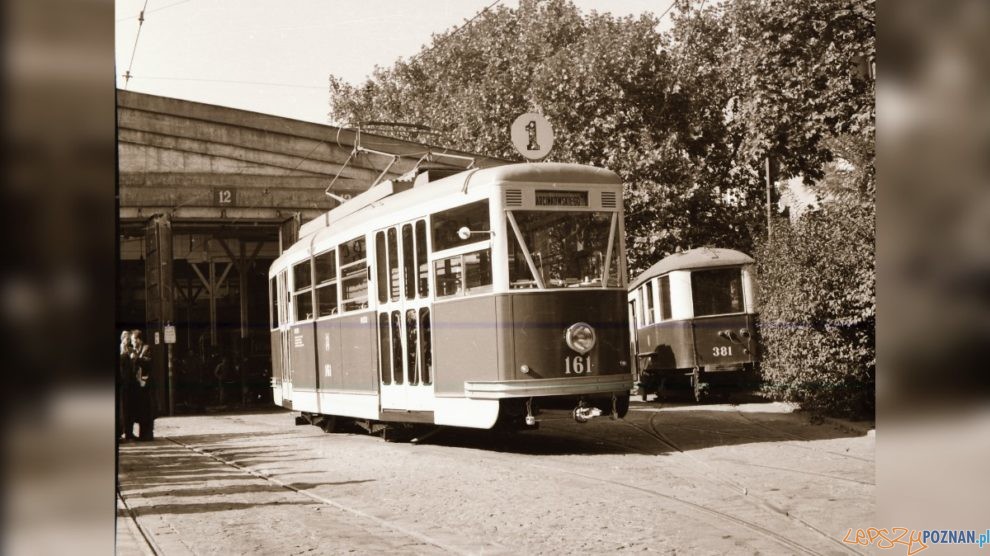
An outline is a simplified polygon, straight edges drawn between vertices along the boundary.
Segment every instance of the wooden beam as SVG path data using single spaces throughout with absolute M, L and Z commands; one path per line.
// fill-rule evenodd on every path
M 212 295 L 212 287 L 210 283 L 207 279 L 199 269 L 196 263 L 189 263 L 201 281 L 206 291 Z M 198 292 L 197 295 L 198 298 Z

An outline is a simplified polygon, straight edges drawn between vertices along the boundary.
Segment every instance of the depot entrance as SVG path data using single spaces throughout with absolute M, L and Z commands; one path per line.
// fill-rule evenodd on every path
M 120 328 L 143 330 L 153 351 L 159 414 L 184 414 L 235 408 L 268 405 L 272 402 L 269 381 L 271 368 L 267 279 L 267 269 L 279 253 L 280 226 L 270 223 L 227 224 L 214 226 L 169 221 L 161 216 L 146 221 L 121 226 L 120 247 L 121 252 L 119 314 Z

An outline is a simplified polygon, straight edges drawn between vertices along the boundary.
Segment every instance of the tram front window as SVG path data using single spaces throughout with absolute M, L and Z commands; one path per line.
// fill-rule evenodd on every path
M 513 232 L 514 239 L 510 241 L 509 262 L 510 289 L 537 288 L 539 282 L 533 275 L 534 269 L 546 288 L 615 287 L 621 286 L 618 265 L 618 234 L 616 213 L 608 212 L 546 211 L 511 211 L 522 237 Z M 610 263 L 606 261 L 609 251 L 609 240 L 611 236 L 612 240 Z M 511 217 L 507 227 L 513 230 Z M 532 264 L 526 260 L 526 249 Z

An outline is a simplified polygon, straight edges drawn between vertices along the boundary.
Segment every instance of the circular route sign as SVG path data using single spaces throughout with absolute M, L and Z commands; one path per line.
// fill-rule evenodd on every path
M 547 156 L 552 148 L 554 141 L 553 131 L 548 121 L 543 115 L 536 113 L 526 113 L 515 119 L 510 128 L 510 134 L 513 145 L 522 156 L 530 160 L 540 160 Z

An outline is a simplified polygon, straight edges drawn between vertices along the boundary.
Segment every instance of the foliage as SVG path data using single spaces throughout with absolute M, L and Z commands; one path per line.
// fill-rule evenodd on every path
M 762 365 L 765 390 L 774 397 L 799 402 L 807 410 L 850 417 L 871 417 L 874 411 L 875 361 L 875 275 L 873 209 L 855 204 L 834 202 L 804 217 L 793 225 L 782 224 L 775 227 L 772 242 L 762 242 L 756 256 L 760 281 L 760 316 L 764 349 Z
M 821 207 L 792 224 L 780 218 L 774 224 L 773 242 L 761 241 L 755 254 L 758 262 L 764 347 L 763 367 L 766 392 L 778 398 L 800 402 L 806 409 L 849 416 L 869 416 L 873 411 L 875 366 L 874 173 L 875 91 L 869 65 L 875 58 L 874 0 L 735 0 L 708 7 L 702 2 L 682 4 L 673 33 L 681 87 L 696 101 L 709 98 L 710 110 L 691 115 L 710 138 L 701 143 L 720 155 L 714 159 L 706 152 L 709 169 L 720 169 L 730 180 L 745 181 L 769 157 L 778 179 L 801 176 L 807 184 L 813 183 Z M 709 116 L 721 104 L 725 118 Z
M 696 99 L 679 86 L 672 48 L 657 30 L 658 22 L 652 15 L 618 18 L 605 14 L 582 15 L 569 0 L 523 0 L 517 9 L 500 8 L 488 11 L 462 30 L 434 36 L 433 45 L 410 60 L 401 60 L 389 68 L 377 68 L 368 82 L 355 86 L 331 78 L 331 119 L 350 125 L 371 121 L 393 121 L 426 124 L 439 133 L 442 143 L 492 156 L 518 160 L 509 140 L 509 124 L 519 114 L 532 110 L 542 112 L 553 124 L 557 142 L 548 160 L 583 163 L 606 167 L 618 173 L 627 185 L 625 200 L 630 272 L 635 274 L 676 249 L 712 244 L 751 251 L 753 233 L 759 231 L 760 181 L 755 173 L 741 180 L 727 179 L 729 165 L 715 155 L 727 149 L 708 145 L 720 141 L 720 100 Z M 713 132 L 699 132 L 694 115 L 703 113 Z
M 875 0 L 678 0 L 670 33 L 660 33 L 656 16 L 624 17 L 581 12 L 568 0 L 521 0 L 518 7 L 488 10 L 465 27 L 434 36 L 431 44 L 412 58 L 375 71 L 367 82 L 355 86 L 331 77 L 331 119 L 340 124 L 385 121 L 425 124 L 440 134 L 432 141 L 492 156 L 518 161 L 509 141 L 509 123 L 524 111 L 540 111 L 553 123 L 557 141 L 549 160 L 590 164 L 610 168 L 624 179 L 628 265 L 632 276 L 677 249 L 713 245 L 755 252 L 761 270 L 767 391 L 818 410 L 848 414 L 872 411 L 874 294 L 873 223 L 875 192 L 875 82 L 871 68 L 876 57 Z M 765 183 L 768 159 L 776 182 L 797 176 L 813 186 L 822 207 L 792 225 L 777 221 L 773 243 L 766 242 Z

